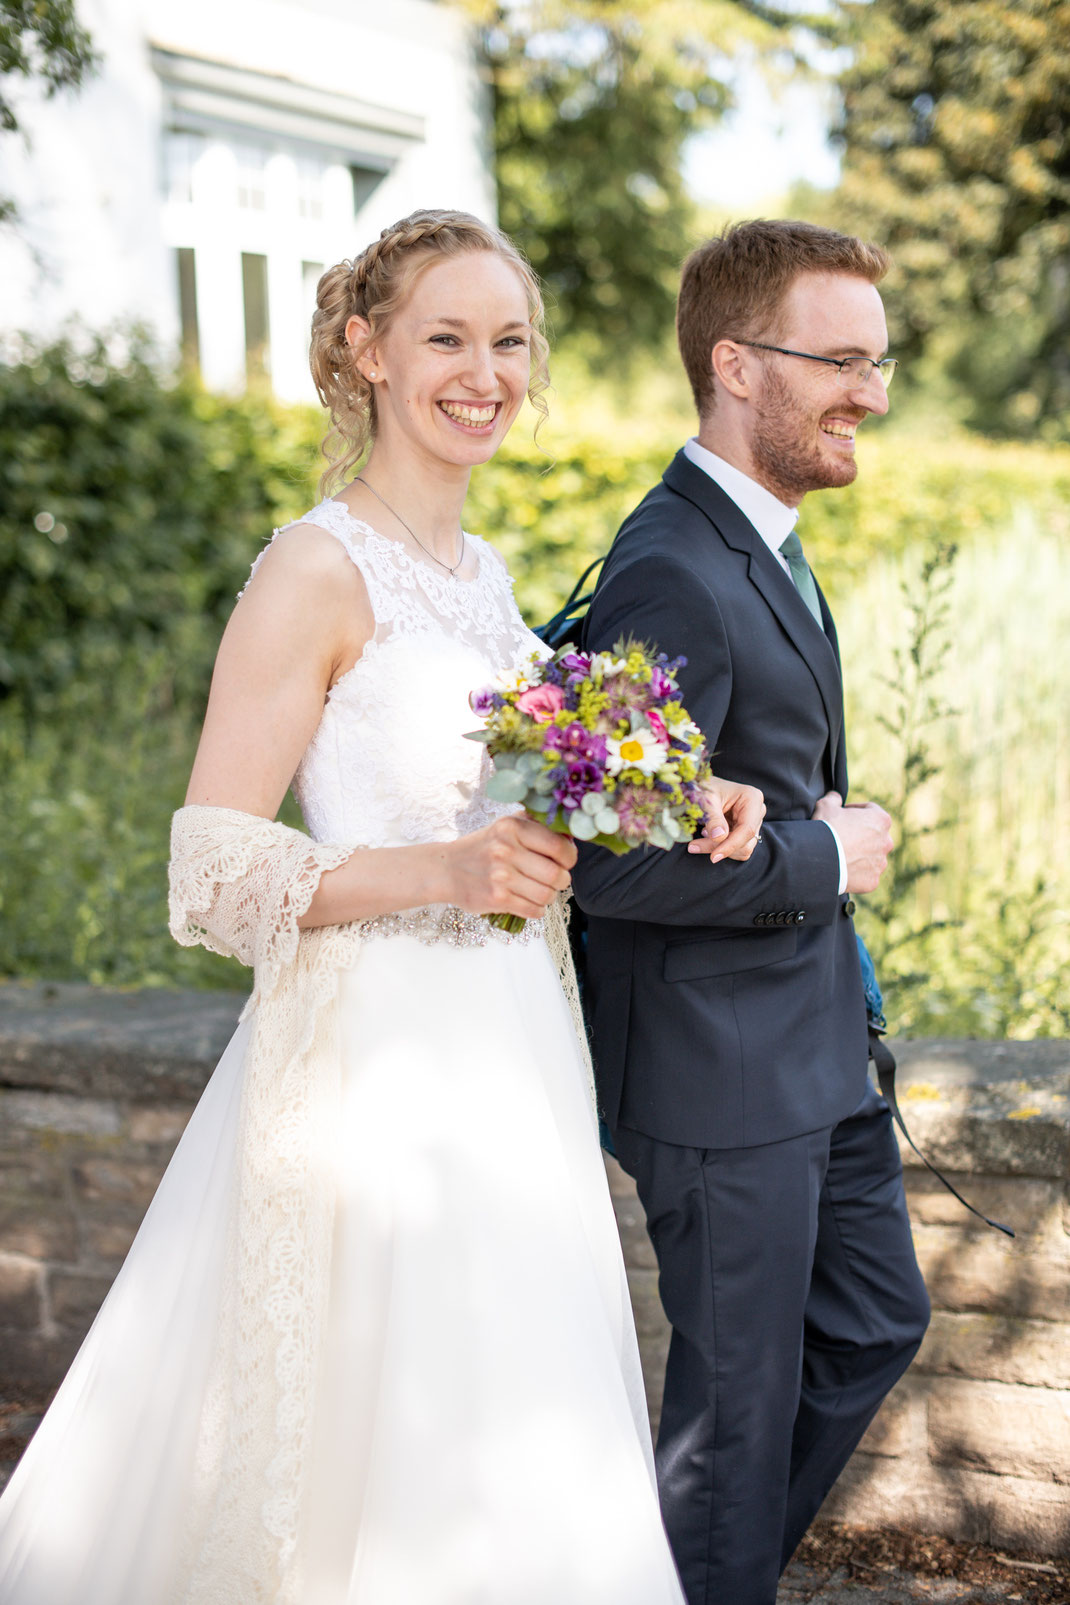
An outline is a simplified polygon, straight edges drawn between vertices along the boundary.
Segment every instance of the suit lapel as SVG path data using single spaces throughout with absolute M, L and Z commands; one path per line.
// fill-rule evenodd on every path
M 829 756 L 834 771 L 843 725 L 842 681 L 834 625 L 824 597 L 820 595 L 825 631 L 819 626 L 793 584 L 747 518 L 732 499 L 681 451 L 665 471 L 664 482 L 674 491 L 691 501 L 706 517 L 727 545 L 747 555 L 749 576 L 812 673 L 824 705 L 829 728 Z

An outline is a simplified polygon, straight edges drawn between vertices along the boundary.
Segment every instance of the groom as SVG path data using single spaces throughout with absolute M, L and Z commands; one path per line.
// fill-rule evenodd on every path
M 867 1081 L 866 1013 L 852 921 L 853 894 L 875 890 L 891 849 L 888 815 L 874 802 L 844 804 L 847 788 L 841 675 L 833 619 L 804 558 L 795 524 L 804 495 L 854 480 L 856 427 L 885 410 L 892 369 L 878 284 L 888 265 L 880 248 L 804 223 L 758 221 L 732 227 L 694 252 L 684 268 L 678 306 L 678 341 L 698 409 L 699 429 L 616 535 L 586 621 L 584 646 L 604 650 L 628 634 L 688 660 L 679 677 L 685 706 L 704 731 L 720 775 L 761 786 L 769 809 L 756 850 L 745 864 L 650 849 L 621 858 L 584 846 L 572 879 L 589 921 L 588 989 L 600 1099 L 622 1165 L 636 1179 L 659 1263 L 661 1296 L 672 1327 L 657 1462 L 664 1516 L 690 1605 L 774 1605 L 778 1576 L 884 1397 L 919 1348 L 929 1307 L 914 1255 L 888 1107 Z

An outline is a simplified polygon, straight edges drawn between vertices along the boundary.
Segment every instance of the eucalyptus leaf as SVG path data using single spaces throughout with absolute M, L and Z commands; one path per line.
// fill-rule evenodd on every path
M 486 744 L 491 742 L 493 738 L 493 734 L 488 728 L 483 728 L 479 730 L 465 733 L 463 738 Z
M 493 800 L 508 804 L 518 803 L 524 800 L 528 790 L 527 779 L 514 768 L 496 768 L 486 783 L 486 795 Z
M 569 816 L 569 833 L 578 840 L 587 841 L 593 840 L 598 835 L 598 830 L 591 816 L 576 808 Z
M 610 808 L 603 808 L 594 816 L 594 822 L 600 834 L 609 835 L 615 834 L 619 828 L 620 822 L 620 816 L 616 811 Z
M 536 813 L 547 813 L 552 805 L 552 798 L 547 794 L 536 792 L 530 792 L 526 800 L 525 805 L 529 812 Z
M 602 792 L 589 792 L 583 796 L 581 804 L 582 811 L 589 816 L 593 817 L 602 810 L 604 803 Z
M 660 824 L 654 824 L 649 833 L 648 840 L 651 845 L 668 851 L 673 845 L 672 840 Z
M 541 795 L 548 795 L 553 791 L 554 781 L 549 771 L 543 771 L 535 776 L 534 783 L 534 790 Z
M 532 778 L 541 772 L 544 765 L 544 761 L 540 753 L 525 752 L 520 755 L 517 764 L 517 768 Z

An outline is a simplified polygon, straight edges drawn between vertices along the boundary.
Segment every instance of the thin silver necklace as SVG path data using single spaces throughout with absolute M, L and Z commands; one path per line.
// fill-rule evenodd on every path
M 363 484 L 407 531 L 419 547 L 434 561 L 447 570 L 451 577 L 456 578 L 457 572 L 465 556 L 464 530 L 459 531 L 461 544 L 459 556 L 455 565 L 451 566 L 426 547 L 413 530 L 401 516 L 363 476 L 357 475 L 354 481 Z

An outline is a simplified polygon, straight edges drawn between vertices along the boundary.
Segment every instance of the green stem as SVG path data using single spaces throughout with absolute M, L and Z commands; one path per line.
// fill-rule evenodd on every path
M 523 917 L 505 913 L 486 914 L 484 918 L 494 927 L 512 934 L 517 934 L 523 930 L 527 922 Z

